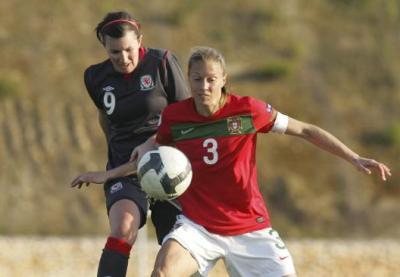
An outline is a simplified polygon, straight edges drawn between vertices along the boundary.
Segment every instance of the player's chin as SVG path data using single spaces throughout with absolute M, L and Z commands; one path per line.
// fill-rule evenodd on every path
M 205 108 L 207 108 L 209 105 L 210 107 L 209 102 L 209 101 L 198 100 L 197 102 L 196 100 L 197 104 L 198 105 L 199 105 Z
M 123 65 L 119 66 L 118 67 L 117 71 L 123 74 L 129 74 L 133 72 L 134 68 L 132 65 L 128 65 L 128 66 L 125 65 L 121 66 Z
M 206 95 L 198 95 L 196 101 L 197 99 L 197 102 L 201 104 L 206 105 L 210 103 L 210 97 Z

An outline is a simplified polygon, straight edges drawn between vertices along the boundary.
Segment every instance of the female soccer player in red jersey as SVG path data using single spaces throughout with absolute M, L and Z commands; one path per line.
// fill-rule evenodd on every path
M 87 90 L 91 98 L 98 109 L 100 122 L 106 137 L 108 149 L 108 158 L 107 169 L 112 169 L 128 162 L 133 149 L 145 149 L 138 146 L 155 134 L 161 111 L 169 104 L 189 97 L 185 79 L 176 58 L 167 50 L 143 47 L 142 41 L 141 26 L 131 15 L 125 12 L 112 12 L 107 14 L 97 26 L 96 31 L 97 37 L 106 51 L 108 59 L 100 63 L 93 65 L 86 69 L 84 79 Z M 118 277 L 126 275 L 129 254 L 132 246 L 136 240 L 138 229 L 146 223 L 148 205 L 146 195 L 141 191 L 136 175 L 130 175 L 126 177 L 107 180 L 104 186 L 105 196 L 111 231 L 106 243 L 99 263 L 98 276 L 109 276 Z M 152 218 L 160 243 L 163 236 L 168 233 L 175 221 L 176 215 L 180 211 L 166 202 L 156 202 L 149 205 L 152 212 Z
M 193 51 L 189 60 L 188 73 L 192 98 L 171 105 L 164 109 L 155 142 L 164 145 L 174 145 L 187 155 L 192 164 L 193 174 L 192 183 L 186 192 L 178 198 L 182 210 L 173 229 L 164 239 L 162 247 L 158 254 L 152 276 L 189 276 L 197 272 L 204 277 L 220 257 L 224 260 L 229 276 L 296 276 L 291 255 L 280 238 L 278 232 L 271 228 L 268 212 L 258 186 L 255 154 L 257 134 L 271 132 L 300 137 L 325 150 L 349 162 L 360 170 L 370 175 L 372 169 L 376 169 L 384 181 L 390 174 L 390 169 L 384 164 L 371 159 L 361 157 L 331 134 L 317 126 L 296 120 L 277 111 L 269 104 L 250 97 L 242 97 L 226 92 L 226 74 L 224 57 L 214 49 L 200 46 Z M 81 175 L 75 182 L 79 184 L 86 182 L 104 181 L 111 176 L 120 176 L 135 168 L 133 162 L 110 171 Z M 153 139 L 148 139 L 147 145 L 155 144 Z

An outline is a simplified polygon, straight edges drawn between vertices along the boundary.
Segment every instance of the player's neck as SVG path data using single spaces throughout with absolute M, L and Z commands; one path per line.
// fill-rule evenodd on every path
M 214 114 L 218 111 L 225 105 L 227 97 L 225 93 L 223 93 L 217 104 L 212 106 L 208 105 L 203 105 L 195 103 L 195 106 L 198 113 L 203 116 L 206 117 L 212 116 Z

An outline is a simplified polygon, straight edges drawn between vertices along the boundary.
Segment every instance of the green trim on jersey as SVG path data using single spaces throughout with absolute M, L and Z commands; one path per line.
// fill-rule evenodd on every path
M 251 115 L 237 115 L 214 121 L 205 123 L 192 123 L 176 124 L 171 126 L 172 135 L 173 141 L 177 141 L 191 139 L 210 137 L 230 136 L 237 135 L 242 135 L 251 134 L 256 132 Z

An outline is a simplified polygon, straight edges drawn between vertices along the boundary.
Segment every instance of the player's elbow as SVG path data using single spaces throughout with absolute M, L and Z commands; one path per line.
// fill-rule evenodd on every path
M 317 131 L 318 127 L 315 126 L 309 123 L 308 123 L 293 119 L 290 119 L 289 122 L 287 130 L 285 133 L 286 134 L 302 138 L 308 140 L 312 138 L 316 131 Z

